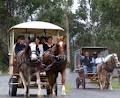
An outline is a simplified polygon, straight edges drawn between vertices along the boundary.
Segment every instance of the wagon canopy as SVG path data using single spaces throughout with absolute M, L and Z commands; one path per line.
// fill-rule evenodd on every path
M 42 32 L 49 33 L 54 33 L 62 31 L 64 31 L 64 29 L 54 24 L 46 22 L 38 21 L 31 21 L 29 22 L 21 23 L 14 26 L 9 29 L 8 32 L 11 32 L 12 31 L 16 33 L 38 33 Z

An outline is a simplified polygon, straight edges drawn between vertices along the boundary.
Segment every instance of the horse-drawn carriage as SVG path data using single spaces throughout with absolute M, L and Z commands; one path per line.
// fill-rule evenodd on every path
M 50 23 L 38 21 L 32 21 L 30 22 L 22 23 L 14 26 L 10 28 L 8 32 L 9 32 L 10 39 L 9 42 L 9 71 L 11 78 L 10 76 L 9 85 L 9 95 L 12 96 L 16 96 L 17 90 L 19 88 L 23 88 L 25 89 L 25 93 L 28 95 L 29 93 L 28 88 L 29 90 L 28 84 L 30 87 L 34 87 L 34 88 L 38 86 L 39 91 L 37 92 L 41 93 L 41 88 L 45 88 L 47 92 L 48 96 L 50 93 L 54 93 L 50 91 L 53 89 L 53 85 L 52 85 L 52 89 L 50 86 L 51 86 L 50 81 L 51 80 L 47 79 L 52 77 L 52 73 L 50 77 L 49 75 L 47 78 L 46 71 L 41 71 L 43 72 L 38 71 L 36 77 L 34 73 L 30 78 L 30 80 L 28 77 L 30 76 L 26 76 L 30 81 L 30 84 L 29 82 L 27 83 L 28 80 L 25 81 L 24 73 L 22 73 L 21 69 L 20 71 L 16 63 L 16 61 L 14 53 L 15 37 L 19 35 L 24 35 L 26 37 L 30 36 L 45 35 L 52 35 L 53 37 L 54 42 L 56 42 L 60 32 L 62 32 L 65 30 L 60 27 L 56 25 Z M 50 62 L 49 66 L 47 67 L 51 67 L 51 65 L 55 65 L 57 63 L 58 65 L 62 63 L 61 62 L 62 56 L 59 54 L 50 54 L 49 57 L 50 55 L 49 59 L 54 58 L 56 58 L 60 60 L 61 61 L 54 62 Z M 54 84 L 55 92 L 54 92 L 57 95 L 57 84 L 56 80 L 51 84 L 53 84 Z M 24 62 L 23 63 L 22 61 L 21 66 L 28 65 L 25 62 L 24 58 L 25 57 L 21 58 Z M 27 67 L 27 69 L 22 71 L 28 71 L 29 67 Z M 47 73 L 49 74 L 50 72 L 48 71 Z M 57 45 L 54 46 L 54 47 L 55 48 Z M 28 75 L 31 74 L 30 72 Z M 27 50 L 24 51 L 27 52 Z M 53 60 L 55 60 L 55 59 L 51 59 Z M 35 53 L 34 50 L 33 52 Z M 18 60 L 19 62 L 19 57 Z M 22 64 L 24 63 L 24 65 Z M 60 68 L 59 70 L 61 70 Z M 56 70 L 55 72 L 57 72 Z M 59 46 L 58 47 L 59 49 Z M 41 62 L 40 63 L 41 65 Z M 37 68 L 36 69 L 37 71 Z
M 104 57 L 108 55 L 108 49 L 105 47 L 82 47 L 82 48 L 76 51 L 75 54 L 75 63 L 74 68 L 75 66 L 75 71 L 78 73 L 78 77 L 76 79 L 76 88 L 79 88 L 81 85 L 84 90 L 86 87 L 86 85 L 88 82 L 93 83 L 91 82 L 98 83 L 99 83 L 99 80 L 97 75 L 95 71 L 95 73 L 92 71 L 87 71 L 87 73 L 84 72 L 83 64 L 80 62 L 81 57 L 80 59 L 81 55 L 85 55 L 84 54 L 86 51 L 90 53 L 89 54 L 91 57 L 94 53 L 98 53 L 96 54 L 102 57 Z

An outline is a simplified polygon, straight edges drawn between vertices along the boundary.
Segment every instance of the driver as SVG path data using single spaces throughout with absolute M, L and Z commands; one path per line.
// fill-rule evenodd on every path
M 84 56 L 82 60 L 84 72 L 86 75 L 87 72 L 91 72 L 92 70 L 92 59 L 90 55 L 89 56 L 89 52 L 86 51 L 84 54 Z

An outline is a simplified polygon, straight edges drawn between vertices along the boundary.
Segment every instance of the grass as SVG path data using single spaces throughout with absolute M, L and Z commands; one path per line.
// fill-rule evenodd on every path
M 118 78 L 113 78 L 112 81 L 112 87 L 116 89 L 120 89 L 120 83 L 118 82 Z
M 118 78 L 113 78 L 112 81 L 112 87 L 115 89 L 120 89 L 120 84 L 118 80 Z M 66 93 L 69 93 L 67 94 L 71 93 L 72 89 L 72 84 L 70 82 L 66 82 L 65 86 L 66 88 Z
M 66 93 L 71 93 L 72 90 L 72 86 L 70 82 L 66 82 L 65 86 L 66 88 Z

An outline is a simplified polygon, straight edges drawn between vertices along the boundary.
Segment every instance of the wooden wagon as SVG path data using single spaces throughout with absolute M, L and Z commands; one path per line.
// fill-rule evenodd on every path
M 78 73 L 78 77 L 76 79 L 76 88 L 79 88 L 81 85 L 84 90 L 86 87 L 87 82 L 88 84 L 88 81 L 91 83 L 95 82 L 93 83 L 98 83 L 98 78 L 97 74 L 90 71 L 89 70 L 86 74 L 84 71 L 83 66 L 80 61 L 80 55 L 84 54 L 86 51 L 89 52 L 90 56 L 91 55 L 96 52 L 98 54 L 96 55 L 101 55 L 101 57 L 106 57 L 104 56 L 108 55 L 108 49 L 105 47 L 83 47 L 81 48 L 75 52 L 75 60 L 73 61 L 75 61 L 74 65 L 75 63 L 74 68 L 76 73 L 77 72 Z
M 19 73 L 16 65 L 16 61 L 14 53 L 15 37 L 19 35 L 23 35 L 27 38 L 29 36 L 46 35 L 44 36 L 48 35 L 52 35 L 53 37 L 54 42 L 56 42 L 57 38 L 58 37 L 60 32 L 64 31 L 64 29 L 62 29 L 62 28 L 58 26 L 47 22 L 37 21 L 30 21 L 32 22 L 27 22 L 16 25 L 12 27 L 8 30 L 9 36 L 9 48 L 8 46 L 9 54 L 8 52 L 9 58 L 9 72 L 10 76 L 9 83 L 9 95 L 12 96 L 16 96 L 17 92 L 18 87 L 19 88 L 23 88 L 23 84 L 19 75 Z M 41 87 L 46 89 L 48 96 L 50 92 L 49 91 L 49 85 L 47 77 L 45 72 L 41 73 L 40 72 L 41 83 L 42 81 Z M 34 88 L 37 87 L 36 78 L 37 77 L 33 76 L 30 83 L 30 87 Z M 56 82 L 55 90 L 56 96 L 57 94 L 57 84 Z

